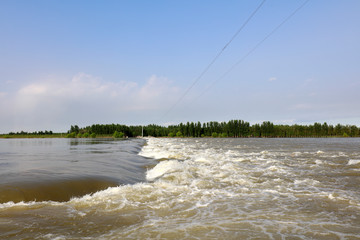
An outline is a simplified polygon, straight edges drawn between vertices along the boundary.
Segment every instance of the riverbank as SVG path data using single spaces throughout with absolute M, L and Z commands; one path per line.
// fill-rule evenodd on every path
M 22 135 L 18 135 L 0 134 L 0 139 L 22 139 L 35 138 L 33 139 L 40 138 L 70 138 L 77 139 L 96 138 L 101 138 L 105 139 L 110 138 L 114 138 L 113 135 L 107 134 L 101 135 L 97 135 L 94 137 L 68 137 L 68 134 L 64 133 L 55 133 L 57 134 L 45 135 L 36 135 L 32 134 Z M 357 137 L 346 136 L 342 135 L 344 136 L 324 136 L 316 137 L 312 136 L 304 137 L 256 137 L 252 136 L 242 137 L 225 137 L 221 136 L 213 137 L 209 136 L 199 137 L 171 137 L 165 136 L 155 137 L 158 138 L 170 138 L 187 139 L 204 138 L 202 139 L 213 138 L 226 138 L 230 139 L 239 138 L 251 138 L 255 139 L 266 138 L 286 138 L 290 139 L 303 138 L 352 138 L 359 138 Z M 154 137 L 152 136 L 146 136 L 149 137 Z M 134 138 L 139 138 L 137 137 L 131 137 Z
M 55 133 L 51 134 L 45 134 L 41 135 L 35 134 L 0 134 L 0 138 L 6 139 L 13 138 L 62 138 L 66 137 L 66 134 L 64 133 Z
M 0 134 L 0 139 L 13 139 L 32 138 L 69 138 L 67 133 L 56 133 L 52 134 L 46 134 L 42 135 L 34 134 Z M 102 135 L 97 135 L 93 138 L 113 138 L 113 136 L 109 134 L 106 134 Z M 73 137 L 76 138 L 86 138 L 86 137 Z M 88 137 L 87 138 L 91 138 L 92 137 Z

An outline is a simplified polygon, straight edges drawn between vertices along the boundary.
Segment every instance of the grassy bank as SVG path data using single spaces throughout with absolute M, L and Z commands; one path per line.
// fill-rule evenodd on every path
M 66 137 L 66 134 L 64 133 L 55 133 L 51 134 L 45 134 L 41 135 L 37 134 L 0 134 L 0 138 L 6 139 L 21 138 L 62 138 Z
M 88 136 L 87 137 L 75 135 L 76 136 L 69 136 L 69 134 L 65 133 L 56 133 L 52 134 L 46 134 L 42 135 L 34 134 L 12 134 L 14 135 L 6 134 L 0 134 L 0 139 L 12 139 L 31 138 L 114 138 L 113 135 L 107 134 L 98 134 L 95 136 L 94 137 Z

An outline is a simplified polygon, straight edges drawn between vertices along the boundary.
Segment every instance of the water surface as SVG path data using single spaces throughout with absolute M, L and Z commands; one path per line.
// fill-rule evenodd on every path
M 72 144 L 72 140 L 26 140 L 22 143 L 0 141 L 1 177 L 9 184 L 15 184 L 16 177 L 31 182 L 34 176 L 39 176 L 39 182 L 50 178 L 44 173 L 55 172 L 54 179 L 72 179 L 77 175 L 81 179 L 93 179 L 114 182 L 118 185 L 91 194 L 74 197 L 65 201 L 41 201 L 5 202 L 0 205 L 0 238 L 13 239 L 32 238 L 45 239 L 360 239 L 360 139 L 186 139 L 150 138 L 144 146 L 143 140 L 107 141 L 91 144 L 89 140 L 77 140 Z M 45 160 L 44 167 L 33 162 L 39 159 L 26 156 L 28 152 Z M 14 155 L 24 160 L 9 161 Z M 58 152 L 48 159 L 49 152 L 54 153 Z
M 117 141 L 111 139 L 1 139 L 0 144 L 0 203 L 11 201 L 15 202 L 36 200 L 37 201 L 47 200 L 60 201 L 66 201 L 75 196 L 82 196 L 88 193 L 93 193 L 107 188 L 111 186 L 117 186 L 123 184 L 131 184 L 145 180 L 145 166 L 150 162 L 137 154 L 146 141 L 137 139 Z

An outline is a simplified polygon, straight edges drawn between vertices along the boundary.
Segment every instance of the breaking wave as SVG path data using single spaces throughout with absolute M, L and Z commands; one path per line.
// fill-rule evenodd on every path
M 312 141 L 308 143 L 303 140 L 249 139 L 164 139 L 150 138 L 139 154 L 148 158 L 156 158 L 158 162 L 146 171 L 146 181 L 138 183 L 112 187 L 63 202 L 48 201 L 8 203 L 0 204 L 0 238 L 5 238 L 30 236 L 45 239 L 120 239 L 124 238 L 147 239 L 215 239 L 219 238 L 230 239 L 360 239 L 360 196 L 358 188 L 360 181 L 355 160 L 360 158 L 356 145 L 345 152 L 334 151 L 331 144 L 322 144 L 321 154 Z M 7 231 L 2 231 L 6 225 Z M 38 219 L 33 223 L 34 218 Z

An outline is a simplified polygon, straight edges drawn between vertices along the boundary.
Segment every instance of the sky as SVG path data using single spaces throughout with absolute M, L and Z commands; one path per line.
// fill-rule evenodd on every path
M 360 13 L 360 0 L 311 0 L 279 28 L 276 28 L 302 4 L 305 0 L 267 0 L 204 74 L 203 72 L 260 4 L 263 0 L 196 0 L 156 0 L 152 1 L 140 0 L 97 1 L 73 0 L 0 0 L 0 133 L 51 130 L 57 132 L 67 132 L 72 124 L 83 127 L 95 124 L 116 123 L 130 125 L 141 125 L 154 124 L 165 125 L 189 122 L 228 121 L 234 119 L 242 119 L 252 124 L 270 120 L 276 124 L 312 124 L 316 122 L 348 124 L 360 126 Z

